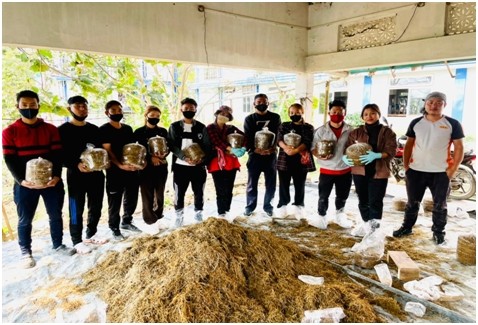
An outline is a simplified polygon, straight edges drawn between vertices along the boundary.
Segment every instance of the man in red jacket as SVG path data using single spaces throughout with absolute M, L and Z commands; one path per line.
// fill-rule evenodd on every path
M 36 118 L 39 111 L 39 96 L 34 92 L 27 89 L 18 93 L 16 106 L 22 117 L 2 131 L 2 140 L 4 160 L 14 179 L 14 201 L 16 205 L 19 219 L 18 224 L 18 233 L 19 243 L 22 255 L 22 263 L 25 268 L 34 267 L 36 263 L 32 256 L 31 242 L 32 223 L 40 196 L 42 197 L 49 217 L 50 231 L 54 250 L 70 256 L 76 252 L 62 244 L 63 232 L 62 211 L 64 196 L 64 187 L 61 177 L 61 145 L 58 129 L 53 125 L 45 122 L 40 118 Z M 51 180 L 45 186 L 40 186 L 25 180 L 27 162 L 40 157 L 53 163 Z

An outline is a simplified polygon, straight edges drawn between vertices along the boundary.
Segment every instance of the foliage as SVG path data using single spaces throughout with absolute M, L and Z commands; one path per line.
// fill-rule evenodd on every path
M 75 95 L 82 95 L 88 99 L 90 108 L 90 116 L 96 110 L 97 115 L 103 116 L 103 107 L 106 102 L 113 99 L 123 102 L 126 122 L 134 127 L 144 123 L 142 113 L 146 105 L 150 104 L 158 106 L 162 111 L 162 124 L 167 127 L 178 116 L 171 116 L 171 112 L 179 112 L 179 99 L 187 95 L 186 85 L 193 77 L 189 65 L 153 60 L 142 60 L 133 58 L 73 52 L 73 53 L 41 49 L 8 48 L 3 47 L 3 91 L 2 106 L 6 108 L 15 107 L 15 95 L 19 90 L 30 89 L 39 93 L 41 104 L 41 114 L 49 113 L 59 116 L 68 116 L 66 98 Z M 4 110 L 1 118 L 8 121 L 18 117 L 18 113 L 14 110 Z
M 360 113 L 354 113 L 350 114 L 347 114 L 345 118 L 345 122 L 355 128 L 364 124 L 364 123 L 361 117 L 360 118 Z

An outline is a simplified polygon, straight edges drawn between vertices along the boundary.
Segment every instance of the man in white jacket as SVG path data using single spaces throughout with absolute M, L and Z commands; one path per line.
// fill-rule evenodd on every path
M 320 229 L 326 229 L 328 222 L 327 220 L 328 200 L 333 187 L 335 184 L 335 205 L 336 209 L 335 220 L 329 217 L 329 220 L 333 220 L 342 227 L 349 228 L 352 226 L 351 222 L 344 213 L 344 207 L 349 195 L 352 181 L 351 168 L 342 161 L 343 151 L 352 127 L 343 121 L 346 114 L 346 106 L 344 102 L 340 100 L 335 100 L 329 104 L 328 112 L 330 121 L 315 130 L 312 148 L 312 154 L 319 159 L 320 171 L 318 190 L 319 194 L 318 207 L 318 219 L 313 221 Z M 332 141 L 335 145 L 332 153 L 322 152 L 319 147 L 322 141 Z

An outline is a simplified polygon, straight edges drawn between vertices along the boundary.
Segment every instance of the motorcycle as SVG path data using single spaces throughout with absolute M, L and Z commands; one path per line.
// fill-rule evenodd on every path
M 476 155 L 472 149 L 465 152 L 463 160 L 454 176 L 450 181 L 450 189 L 449 198 L 459 200 L 465 200 L 470 198 L 476 194 L 476 172 L 473 165 L 476 159 Z M 406 136 L 402 136 L 397 139 L 396 155 L 391 162 L 391 171 L 397 182 L 399 182 L 405 179 L 405 169 L 403 163 L 403 156 L 404 148 L 407 138 Z

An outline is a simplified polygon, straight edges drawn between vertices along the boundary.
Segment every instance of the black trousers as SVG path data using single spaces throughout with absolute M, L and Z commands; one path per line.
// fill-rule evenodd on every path
M 154 223 L 163 216 L 164 202 L 164 192 L 168 174 L 167 165 L 152 166 L 148 165 L 144 170 L 140 172 L 140 186 L 142 202 L 142 210 L 143 218 L 146 224 L 152 224 Z
M 304 206 L 305 184 L 308 172 L 301 169 L 290 171 L 278 171 L 279 179 L 279 202 L 277 208 L 285 206 L 291 201 L 290 192 L 290 184 L 292 178 L 293 182 L 295 192 L 294 197 L 294 201 L 293 205 Z
M 217 171 L 212 173 L 212 175 L 216 191 L 216 199 L 218 214 L 224 214 L 230 210 L 233 194 L 234 181 L 235 181 L 237 170 L 233 170 L 227 171 Z
M 406 185 L 408 200 L 405 211 L 405 214 L 403 226 L 407 228 L 411 228 L 415 225 L 418 215 L 419 207 L 427 187 L 429 188 L 432 195 L 433 201 L 432 221 L 433 221 L 432 231 L 435 233 L 443 233 L 447 222 L 447 203 L 446 201 L 449 190 L 450 182 L 446 172 L 436 173 L 421 172 L 409 168 L 406 173 Z
M 254 211 L 257 206 L 258 194 L 258 185 L 260 174 L 264 172 L 265 184 L 265 190 L 263 206 L 264 211 L 269 212 L 273 212 L 273 207 L 271 203 L 275 195 L 277 178 L 277 168 L 276 170 L 277 157 L 275 153 L 267 156 L 262 156 L 254 153 L 249 156 L 247 164 L 248 174 L 248 182 L 246 192 L 246 211 Z
M 336 210 L 342 209 L 345 205 L 349 195 L 352 182 L 352 176 L 350 172 L 342 175 L 336 175 L 320 174 L 319 178 L 318 191 L 319 195 L 318 206 L 318 212 L 320 216 L 325 216 L 327 212 L 329 204 L 329 197 L 335 184 L 335 195 L 336 193 L 335 204 Z
M 353 179 L 359 200 L 358 206 L 362 218 L 364 222 L 374 219 L 381 219 L 383 212 L 383 201 L 388 183 L 388 179 L 375 179 L 371 176 L 353 175 Z
M 173 179 L 175 194 L 174 204 L 176 212 L 184 208 L 184 197 L 190 182 L 194 195 L 194 201 L 195 211 L 199 211 L 203 210 L 204 202 L 204 190 L 207 174 L 205 166 L 185 166 L 177 164 L 174 166 Z
M 111 166 L 106 173 L 106 187 L 108 202 L 108 211 L 109 217 L 108 221 L 110 229 L 115 230 L 119 229 L 121 218 L 124 225 L 132 222 L 134 212 L 135 212 L 137 205 L 139 193 L 139 171 L 125 171 L 121 170 L 115 166 Z M 120 210 L 122 204 L 123 206 L 123 218 L 120 217 Z
M 69 227 L 72 241 L 74 246 L 82 241 L 83 221 L 83 214 L 87 197 L 88 212 L 87 217 L 86 237 L 89 238 L 96 234 L 99 221 L 101 217 L 102 206 L 104 195 L 105 181 L 105 177 L 102 171 L 97 171 L 89 173 L 82 173 L 77 170 L 67 169 L 68 198 L 69 202 L 69 214 L 70 218 Z

